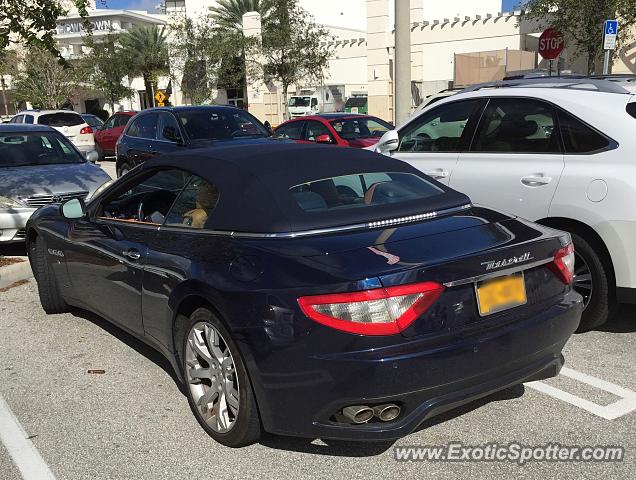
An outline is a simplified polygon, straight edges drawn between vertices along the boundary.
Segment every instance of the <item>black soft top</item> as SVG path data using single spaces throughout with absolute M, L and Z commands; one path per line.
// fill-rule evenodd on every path
M 173 167 L 186 170 L 217 186 L 219 190 L 219 202 L 209 220 L 209 228 L 238 232 L 261 233 L 279 233 L 296 232 L 350 225 L 441 210 L 471 203 L 468 197 L 437 182 L 404 162 L 365 150 L 330 146 L 271 142 L 262 144 L 226 146 L 192 150 L 176 155 L 163 155 L 143 164 L 141 168 L 145 170 L 161 167 Z M 416 174 L 440 188 L 445 192 L 430 198 L 376 206 L 372 208 L 331 210 L 318 212 L 307 212 L 300 207 L 290 192 L 290 188 L 303 183 L 343 175 L 375 172 L 400 172 Z

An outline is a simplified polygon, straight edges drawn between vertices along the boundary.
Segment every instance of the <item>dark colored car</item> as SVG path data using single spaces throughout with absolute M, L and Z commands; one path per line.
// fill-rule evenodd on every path
M 96 146 L 96 150 L 98 153 L 101 161 L 106 157 L 111 156 L 115 156 L 116 144 L 119 138 L 123 132 L 129 120 L 138 113 L 134 111 L 124 111 L 115 113 L 104 122 L 102 126 L 95 130 L 94 134 Z
M 253 116 L 244 110 L 230 106 L 184 106 L 155 108 L 142 111 L 130 120 L 125 130 L 117 142 L 116 152 L 117 160 L 116 168 L 118 176 L 122 176 L 136 166 L 158 155 L 169 153 L 177 153 L 185 149 L 224 145 L 229 142 L 243 144 L 269 142 L 270 131 Z
M 394 126 L 374 116 L 339 113 L 300 117 L 290 120 L 278 126 L 274 131 L 273 138 L 293 140 L 299 143 L 321 143 L 348 147 L 365 148 L 376 144 L 381 136 L 387 131 L 392 130 Z
M 204 429 L 223 445 L 237 446 L 256 441 L 262 429 L 279 434 L 324 438 L 378 440 L 394 439 L 411 433 L 427 418 L 515 384 L 555 376 L 563 365 L 562 348 L 580 323 L 582 297 L 572 290 L 573 252 L 569 234 L 470 204 L 469 198 L 431 179 L 406 163 L 367 151 L 274 143 L 270 144 L 202 149 L 147 162 L 94 197 L 85 207 L 77 200 L 38 210 L 27 225 L 28 250 L 45 312 L 65 312 L 70 305 L 92 310 L 163 352 L 183 380 L 192 411 Z

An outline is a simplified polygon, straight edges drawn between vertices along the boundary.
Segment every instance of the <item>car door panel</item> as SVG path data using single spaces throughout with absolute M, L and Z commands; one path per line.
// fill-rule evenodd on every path
M 69 231 L 69 245 L 66 251 L 66 262 L 69 275 L 72 281 L 71 289 L 73 296 L 93 311 L 115 323 L 137 334 L 143 334 L 143 324 L 141 314 L 141 294 L 143 267 L 146 251 L 144 239 L 149 229 L 158 228 L 138 225 L 129 225 L 123 222 L 81 219 L 74 222 Z
M 504 98 L 490 99 L 476 133 L 471 150 L 460 154 L 453 176 L 450 181 L 450 186 L 469 195 L 474 202 L 512 213 L 531 220 L 537 220 L 548 216 L 549 208 L 564 168 L 564 160 L 558 133 L 555 110 L 551 105 L 532 99 Z

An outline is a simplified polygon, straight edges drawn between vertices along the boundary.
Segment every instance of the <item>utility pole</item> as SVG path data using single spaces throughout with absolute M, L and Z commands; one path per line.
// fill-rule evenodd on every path
M 394 61 L 395 75 L 394 117 L 396 125 L 402 122 L 410 115 L 411 109 L 411 52 L 410 29 L 410 0 L 395 0 L 395 52 Z

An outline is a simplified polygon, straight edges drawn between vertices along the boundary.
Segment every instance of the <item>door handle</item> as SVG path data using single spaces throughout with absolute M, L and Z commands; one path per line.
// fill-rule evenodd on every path
M 436 169 L 431 171 L 425 172 L 424 173 L 429 176 L 434 178 L 437 179 L 447 178 L 449 176 L 449 172 L 440 168 L 441 169 Z
M 535 187 L 549 184 L 552 180 L 552 178 L 544 175 L 532 175 L 521 178 L 521 183 L 527 186 Z
M 141 254 L 135 249 L 131 249 L 126 251 L 122 252 L 122 254 L 130 259 L 135 261 L 140 259 L 141 258 Z

